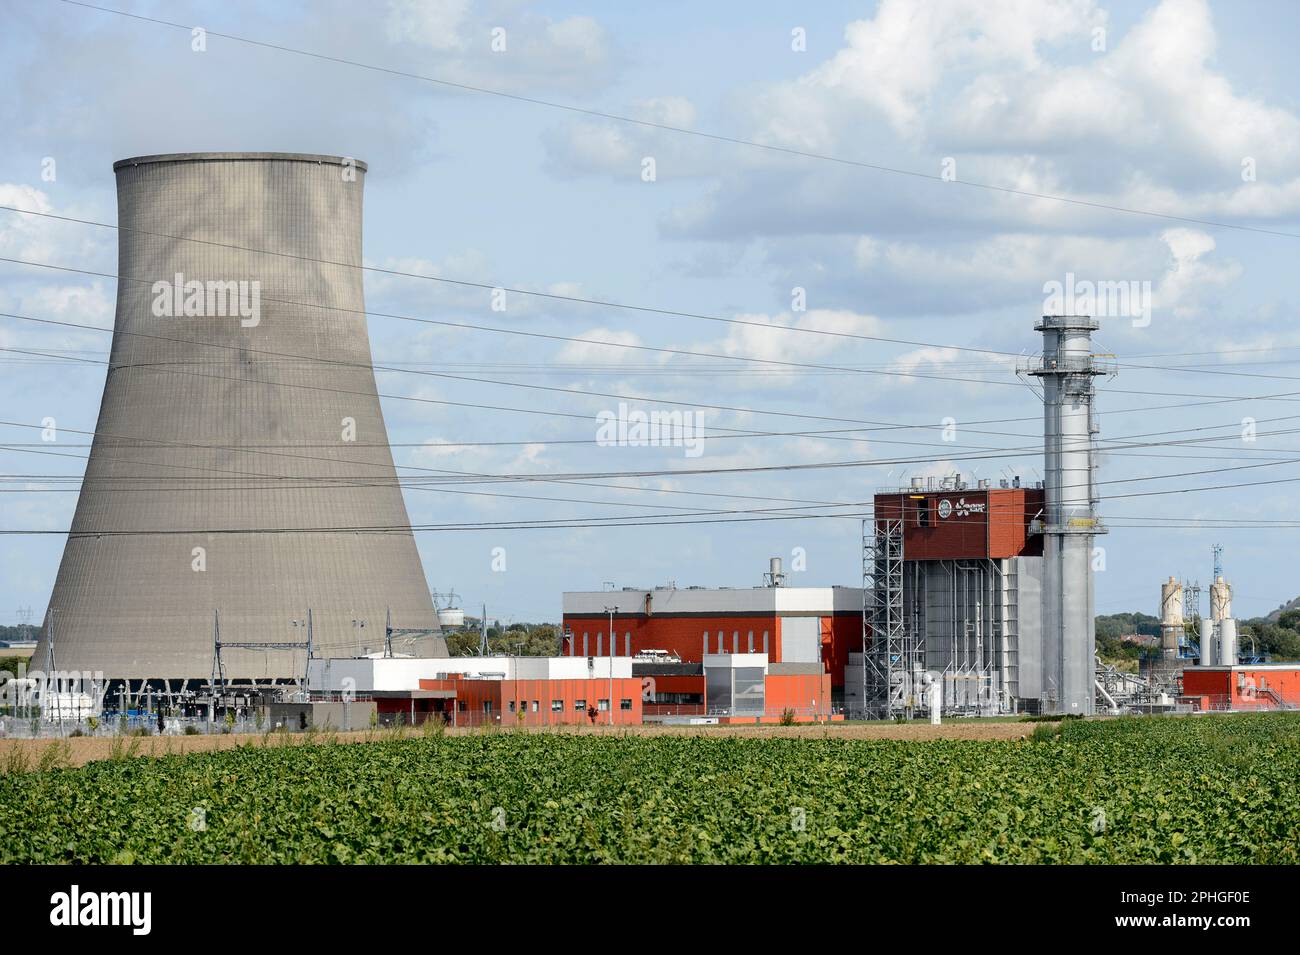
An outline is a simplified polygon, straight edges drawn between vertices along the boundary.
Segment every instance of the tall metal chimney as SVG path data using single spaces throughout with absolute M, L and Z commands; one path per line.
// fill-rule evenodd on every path
M 232 648 L 224 663 L 231 679 L 300 677 L 306 652 L 295 649 L 310 631 L 315 657 L 358 655 L 391 615 L 392 626 L 425 633 L 401 649 L 432 657 L 447 654 L 395 472 L 371 363 L 361 271 L 364 163 L 328 156 L 256 153 L 195 153 L 134 158 L 115 163 L 120 230 L 115 328 L 99 417 L 76 509 L 49 605 L 60 670 L 102 671 L 107 679 L 197 680 L 212 675 L 216 612 L 222 641 L 282 644 L 271 651 Z M 47 628 L 36 653 L 42 661 L 51 635 Z
M 1094 377 L 1105 373 L 1094 364 L 1090 337 L 1100 324 L 1087 316 L 1046 316 L 1034 327 L 1044 335 L 1042 362 L 1028 373 L 1042 379 L 1044 394 L 1044 431 L 1045 489 L 1043 613 L 1043 705 L 1046 712 L 1092 715 L 1095 697 L 1095 633 L 1092 552 L 1094 536 L 1105 532 L 1096 515 L 1093 399 L 1095 395 Z

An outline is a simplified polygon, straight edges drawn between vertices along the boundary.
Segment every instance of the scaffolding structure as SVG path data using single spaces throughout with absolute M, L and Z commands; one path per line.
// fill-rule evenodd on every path
M 312 611 L 309 607 L 305 621 L 306 642 L 280 641 L 225 641 L 221 640 L 219 611 L 213 611 L 213 661 L 211 675 L 208 682 L 208 697 L 211 702 L 225 698 L 231 691 L 231 684 L 227 677 L 222 654 L 223 649 L 266 651 L 288 651 L 305 650 L 305 662 L 298 684 L 300 693 L 307 693 L 310 664 L 314 655 Z M 253 690 L 259 686 L 258 681 L 253 680 L 241 685 Z
M 912 687 L 923 671 L 923 641 L 915 630 L 907 626 L 904 614 L 903 585 L 903 521 L 901 516 L 873 517 L 863 521 L 863 705 L 865 718 L 888 720 L 913 717 L 919 706 Z
M 393 645 L 394 636 L 410 640 L 431 636 L 436 637 L 442 635 L 441 626 L 433 628 L 393 628 L 392 623 L 392 616 L 391 607 L 386 610 L 384 653 L 384 658 L 393 658 L 394 654 Z

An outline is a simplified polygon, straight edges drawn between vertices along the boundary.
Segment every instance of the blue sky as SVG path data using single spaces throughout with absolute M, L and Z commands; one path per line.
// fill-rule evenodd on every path
M 1150 324 L 1103 316 L 1098 350 L 1119 355 L 1119 376 L 1101 381 L 1102 440 L 1169 431 L 1157 440 L 1216 440 L 1103 455 L 1107 492 L 1189 491 L 1103 502 L 1112 527 L 1096 589 L 1099 611 L 1153 610 L 1168 574 L 1209 580 L 1211 543 L 1222 542 L 1240 616 L 1264 613 L 1300 592 L 1290 559 L 1297 529 L 1212 528 L 1207 521 L 1289 520 L 1299 482 L 1196 492 L 1198 486 L 1296 478 L 1294 425 L 1295 399 L 1223 399 L 1293 392 L 1296 372 L 1294 238 L 1249 230 L 1300 233 L 1300 106 L 1293 45 L 1300 14 L 1291 3 L 914 2 L 794 4 L 315 3 L 108 3 L 117 9 L 495 90 L 937 176 L 952 158 L 958 182 L 944 182 L 789 156 L 581 115 L 214 38 L 196 54 L 186 32 L 61 3 L 2 0 L 0 79 L 14 94 L 1 101 L 0 205 L 114 222 L 113 160 L 139 154 L 201 150 L 309 151 L 367 160 L 365 244 L 369 264 L 403 271 L 772 324 L 930 343 L 897 345 L 515 297 L 505 315 L 491 312 L 486 294 L 427 281 L 367 276 L 371 309 L 614 343 L 583 345 L 371 319 L 375 361 L 494 380 L 488 384 L 380 372 L 381 393 L 554 411 L 554 416 L 461 409 L 391 398 L 383 410 L 400 464 L 490 474 L 533 475 L 744 467 L 913 456 L 917 463 L 805 471 L 593 479 L 581 486 L 532 482 L 506 491 L 607 503 L 554 503 L 411 489 L 405 495 L 413 523 L 498 522 L 866 500 L 877 487 L 913 475 L 1034 476 L 1041 456 L 1029 450 L 955 464 L 982 449 L 1031 448 L 1041 439 L 1040 405 L 1006 359 L 946 346 L 1033 353 L 1045 281 L 1146 281 L 1153 290 Z M 562 590 L 617 585 L 757 585 L 769 555 L 808 554 L 797 584 L 859 583 L 859 522 L 830 519 L 630 528 L 478 531 L 418 535 L 429 584 L 504 619 L 557 619 Z M 0 420 L 34 424 L 54 416 L 70 455 L 95 423 L 104 366 L 67 360 L 105 356 L 109 337 L 0 319 L 0 347 L 50 351 L 59 361 L 0 352 Z M 806 437 L 712 441 L 695 460 L 679 449 L 596 446 L 596 415 L 619 404 L 592 391 L 658 400 L 782 412 L 777 415 L 702 409 L 709 426 L 765 430 L 848 427 L 789 414 L 895 422 L 909 430 L 858 434 L 855 442 Z M 111 281 L 0 263 L 0 311 L 108 326 L 116 293 Z M 117 264 L 113 231 L 0 212 L 0 255 L 113 272 Z M 0 536 L 0 622 L 25 605 L 42 615 L 62 550 L 59 536 Z M 6 483 L 0 528 L 66 529 L 76 498 L 34 478 Z M 21 452 L 38 432 L 0 425 L 0 471 L 7 475 L 77 474 L 78 459 Z M 971 188 L 963 180 L 1248 228 L 1233 229 L 1116 212 Z M 632 350 L 623 344 L 860 369 L 850 375 Z M 792 312 L 792 288 L 807 289 L 807 312 Z M 1254 443 L 1239 439 L 1245 416 L 1259 421 Z M 943 419 L 957 420 L 957 441 L 942 441 Z M 793 29 L 806 31 L 807 50 L 791 50 Z M 506 51 L 490 49 L 495 27 L 505 29 Z M 519 441 L 511 447 L 449 446 L 480 441 Z M 655 159 L 656 181 L 642 181 L 644 158 Z M 45 158 L 56 160 L 55 181 L 41 178 Z M 570 389 L 547 394 L 502 381 Z

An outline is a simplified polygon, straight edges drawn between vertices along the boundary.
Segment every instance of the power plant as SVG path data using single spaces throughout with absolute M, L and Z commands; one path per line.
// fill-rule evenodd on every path
M 1042 357 L 1022 371 L 1042 380 L 1044 419 L 1044 480 L 1030 490 L 1016 477 L 1001 480 L 995 489 L 987 479 L 970 486 L 958 474 L 936 489 L 934 479 L 913 479 L 911 487 L 877 493 L 872 517 L 864 522 L 864 714 L 884 719 L 907 717 L 929 707 L 922 688 L 938 684 L 945 712 L 991 715 L 1031 709 L 1037 712 L 1090 715 L 1097 693 L 1093 583 L 1093 539 L 1105 531 L 1096 514 L 1093 399 L 1095 377 L 1106 373 L 1092 354 L 1091 334 L 1099 324 L 1087 316 L 1045 316 L 1035 328 L 1043 333 Z
M 943 710 L 951 714 L 992 715 L 1038 708 L 1043 686 L 1043 539 L 1039 530 L 1046 510 L 1043 487 L 1024 488 L 1020 477 L 970 483 L 959 474 L 944 478 L 914 478 L 907 488 L 881 489 L 874 498 L 873 517 L 864 524 L 864 651 L 852 655 L 846 685 L 863 684 L 863 714 L 885 719 L 908 717 L 929 708 L 921 688 L 929 684 L 940 685 Z
M 172 692 L 215 676 L 226 683 L 301 681 L 310 657 L 355 656 L 383 649 L 400 630 L 403 650 L 428 657 L 447 653 L 398 484 L 372 370 L 360 265 L 365 163 L 333 157 L 271 153 L 194 153 L 140 157 L 115 163 L 119 212 L 119 282 L 110 363 L 89 460 L 34 662 L 49 669 L 102 673 L 105 679 Z
M 467 622 L 454 591 L 431 596 L 404 505 L 375 384 L 362 288 L 361 213 L 366 164 L 336 157 L 271 153 L 198 153 L 140 157 L 115 163 L 119 200 L 119 282 L 113 341 L 100 412 L 70 531 L 33 662 L 50 676 L 37 693 L 43 709 L 79 720 L 116 698 L 119 711 L 181 710 L 189 717 L 268 705 L 301 725 L 340 714 L 349 725 L 359 702 L 378 720 L 439 719 L 458 725 L 668 721 L 725 722 L 1041 714 L 1289 707 L 1300 703 L 1300 670 L 1242 658 L 1218 546 L 1208 619 L 1200 618 L 1200 587 L 1171 577 L 1161 586 L 1159 650 L 1138 675 L 1097 660 L 1093 573 L 1105 555 L 1093 545 L 1106 530 L 1097 514 L 1095 381 L 1110 370 L 1091 346 L 1098 322 L 1085 315 L 1042 316 L 1042 353 L 1016 370 L 1042 387 L 1043 479 L 925 476 L 878 490 L 862 527 L 861 587 L 796 587 L 776 556 L 756 587 L 655 586 L 567 592 L 554 655 L 540 662 L 489 656 L 485 609 L 476 658 L 451 660 L 441 631 Z

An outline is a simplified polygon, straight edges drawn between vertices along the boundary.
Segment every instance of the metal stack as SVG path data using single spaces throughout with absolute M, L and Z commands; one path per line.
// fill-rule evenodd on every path
M 1041 363 L 1028 372 L 1043 382 L 1045 483 L 1043 622 L 1043 704 L 1046 712 L 1090 715 L 1095 709 L 1095 635 L 1092 554 L 1094 536 L 1105 532 L 1096 515 L 1094 435 L 1098 430 L 1093 418 L 1094 378 L 1107 372 L 1093 360 L 1091 336 L 1100 323 L 1085 316 L 1046 316 L 1034 327 L 1043 333 L 1044 342 Z

